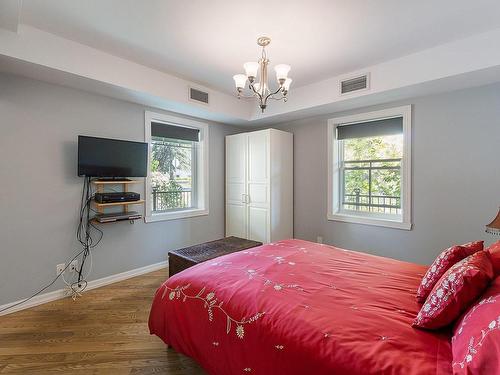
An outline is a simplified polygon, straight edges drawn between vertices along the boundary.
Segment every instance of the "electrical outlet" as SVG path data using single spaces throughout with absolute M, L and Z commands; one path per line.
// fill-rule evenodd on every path
M 317 243 L 322 244 L 323 242 L 323 237 L 321 236 L 317 236 Z
M 65 267 L 65 263 L 61 263 L 63 264 L 57 264 L 56 267 L 56 275 L 58 276 L 64 272 Z
M 78 260 L 76 259 L 74 260 L 70 263 L 69 268 L 70 272 L 78 272 Z

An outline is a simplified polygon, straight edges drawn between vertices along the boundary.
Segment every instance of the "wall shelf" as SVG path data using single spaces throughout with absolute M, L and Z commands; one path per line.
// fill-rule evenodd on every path
M 145 201 L 143 200 L 136 200 L 138 201 L 123 202 L 103 203 L 99 203 L 95 201 L 93 201 L 94 205 L 98 208 L 103 208 L 117 206 L 125 206 L 137 204 L 144 204 Z
M 120 222 L 128 221 L 131 223 L 132 223 L 137 220 L 141 220 L 142 219 L 142 215 L 141 217 L 124 219 L 120 219 L 111 221 L 101 222 L 94 218 L 95 219 L 91 219 L 91 222 L 94 224 L 100 224 L 98 225 L 106 224 L 110 224 Z
M 105 203 L 101 203 L 97 202 L 93 198 L 92 203 L 95 207 L 98 214 L 104 214 L 106 208 L 121 207 L 123 213 L 129 212 L 129 206 L 136 205 L 142 205 L 146 202 L 143 198 L 135 201 L 119 202 Z M 142 180 L 95 180 L 91 182 L 95 186 L 98 193 L 105 193 L 105 188 L 111 185 L 121 185 L 123 192 L 129 192 L 129 186 L 133 184 L 139 184 L 143 182 Z M 135 220 L 142 219 L 142 214 L 140 218 L 132 219 L 124 219 L 113 221 L 104 222 L 100 222 L 93 217 L 92 222 L 99 224 L 113 223 L 121 221 L 129 220 L 132 224 Z
M 97 186 L 108 185 L 125 185 L 142 183 L 142 181 L 138 180 L 104 180 L 102 181 L 98 180 L 94 180 L 93 182 L 92 180 L 92 184 Z

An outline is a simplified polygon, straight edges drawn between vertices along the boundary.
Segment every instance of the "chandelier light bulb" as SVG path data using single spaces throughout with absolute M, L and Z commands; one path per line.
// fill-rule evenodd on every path
M 288 91 L 291 84 L 293 80 L 291 78 L 287 78 L 284 82 L 283 86 L 283 90 L 286 91 Z
M 233 76 L 234 81 L 237 89 L 243 89 L 245 86 L 247 80 L 247 76 L 243 74 L 238 74 Z
M 259 68 L 259 64 L 256 62 L 248 62 L 243 65 L 246 75 L 249 79 L 254 79 L 256 76 L 257 78 L 257 73 Z
M 276 77 L 277 79 L 281 84 L 287 79 L 288 75 L 289 72 L 291 68 L 289 65 L 285 64 L 280 64 L 275 66 Z

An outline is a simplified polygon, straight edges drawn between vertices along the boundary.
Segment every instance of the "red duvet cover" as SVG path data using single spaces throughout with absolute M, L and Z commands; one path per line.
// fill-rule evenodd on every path
M 277 375 L 281 374 L 350 375 L 385 374 L 451 374 L 451 359 L 450 336 L 448 332 L 428 332 L 412 328 L 411 323 L 420 308 L 415 299 L 415 292 L 427 267 L 300 240 L 286 240 L 227 255 L 195 266 L 168 279 L 157 291 L 151 310 L 149 323 L 150 331 L 176 350 L 193 358 L 209 373 L 219 375 L 252 374 Z

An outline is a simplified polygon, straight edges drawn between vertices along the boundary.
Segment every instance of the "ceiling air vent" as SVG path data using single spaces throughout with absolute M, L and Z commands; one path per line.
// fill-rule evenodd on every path
M 350 93 L 355 91 L 364 90 L 369 88 L 368 75 L 369 74 L 366 74 L 352 78 L 347 79 L 340 82 L 340 92 L 341 94 L 345 94 Z
M 209 102 L 209 94 L 206 92 L 198 90 L 193 88 L 189 88 L 189 99 L 193 101 L 199 102 L 204 104 L 208 104 Z

